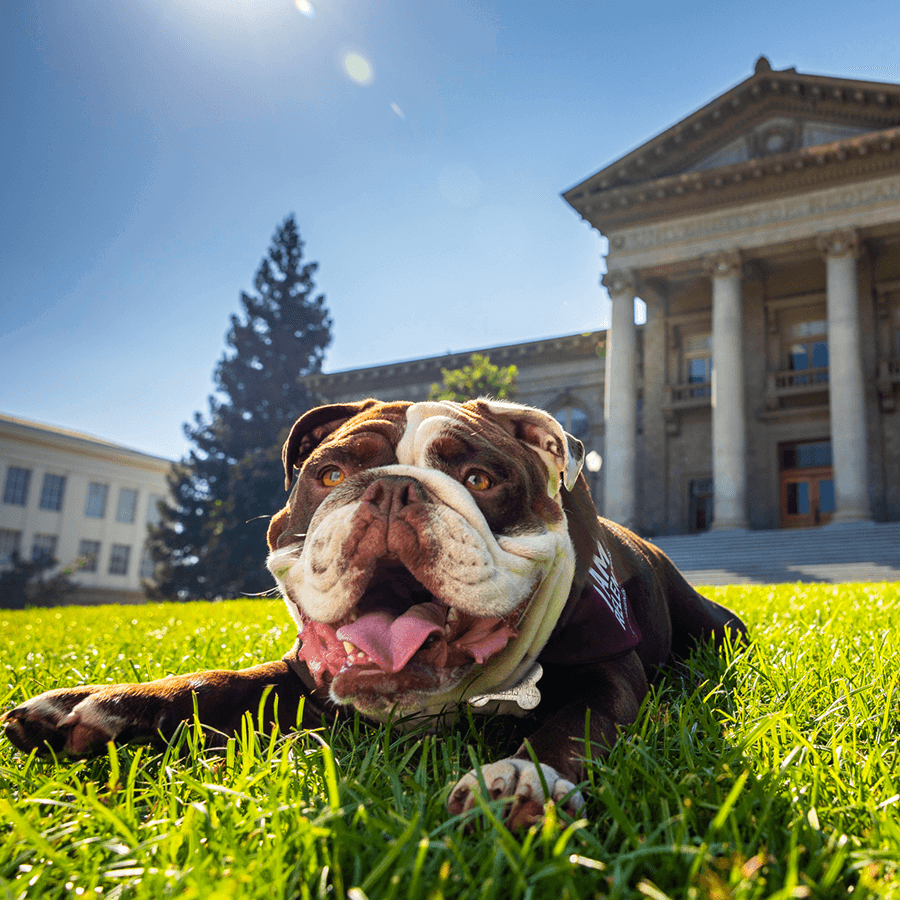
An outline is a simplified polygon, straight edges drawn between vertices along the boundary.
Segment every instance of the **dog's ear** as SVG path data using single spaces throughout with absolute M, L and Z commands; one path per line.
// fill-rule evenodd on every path
M 482 411 L 487 410 L 516 438 L 536 451 L 548 466 L 549 470 L 561 478 L 567 490 L 571 491 L 575 484 L 581 471 L 585 456 L 584 446 L 578 439 L 564 431 L 559 422 L 547 412 L 536 408 L 505 401 L 482 399 L 462 405 Z
M 289 490 L 293 481 L 294 468 L 300 468 L 303 462 L 322 441 L 352 417 L 380 403 L 372 398 L 358 402 L 320 406 L 306 412 L 294 424 L 288 438 L 283 447 L 282 454 L 285 476 L 285 489 Z

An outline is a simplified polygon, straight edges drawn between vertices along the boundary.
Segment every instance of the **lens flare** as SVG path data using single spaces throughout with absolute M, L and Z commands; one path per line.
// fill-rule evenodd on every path
M 315 11 L 311 3 L 306 0 L 294 0 L 294 4 L 298 11 L 306 17 L 312 19 L 315 15 Z
M 343 59 L 343 65 L 349 77 L 354 81 L 361 85 L 367 85 L 373 80 L 374 74 L 371 66 L 369 62 L 358 53 L 346 53 Z
M 390 106 L 391 110 L 402 120 L 405 120 L 406 118 L 405 114 L 398 104 L 395 102 L 391 102 Z

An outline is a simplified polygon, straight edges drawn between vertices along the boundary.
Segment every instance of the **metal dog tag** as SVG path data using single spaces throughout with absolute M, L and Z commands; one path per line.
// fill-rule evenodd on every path
M 502 700 L 513 701 L 521 708 L 525 710 L 532 710 L 539 704 L 541 697 L 537 684 L 543 673 L 542 666 L 536 661 L 519 683 L 509 690 L 500 692 L 473 696 L 468 699 L 468 703 L 475 707 L 483 707 L 489 702 Z

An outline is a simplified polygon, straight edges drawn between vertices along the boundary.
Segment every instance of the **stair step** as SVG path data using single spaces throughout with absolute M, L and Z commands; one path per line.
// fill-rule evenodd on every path
M 715 531 L 691 535 L 660 536 L 651 540 L 670 557 L 691 583 L 716 585 L 734 583 L 755 583 L 877 581 L 900 581 L 900 522 L 828 525 L 820 528 L 760 531 Z

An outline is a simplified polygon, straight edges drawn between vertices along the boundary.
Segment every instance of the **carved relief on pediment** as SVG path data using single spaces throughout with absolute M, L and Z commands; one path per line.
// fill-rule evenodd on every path
M 699 162 L 689 167 L 686 172 L 698 172 L 741 163 L 782 153 L 788 153 L 804 148 L 826 144 L 865 133 L 868 129 L 853 125 L 784 117 L 773 117 L 748 130 Z

